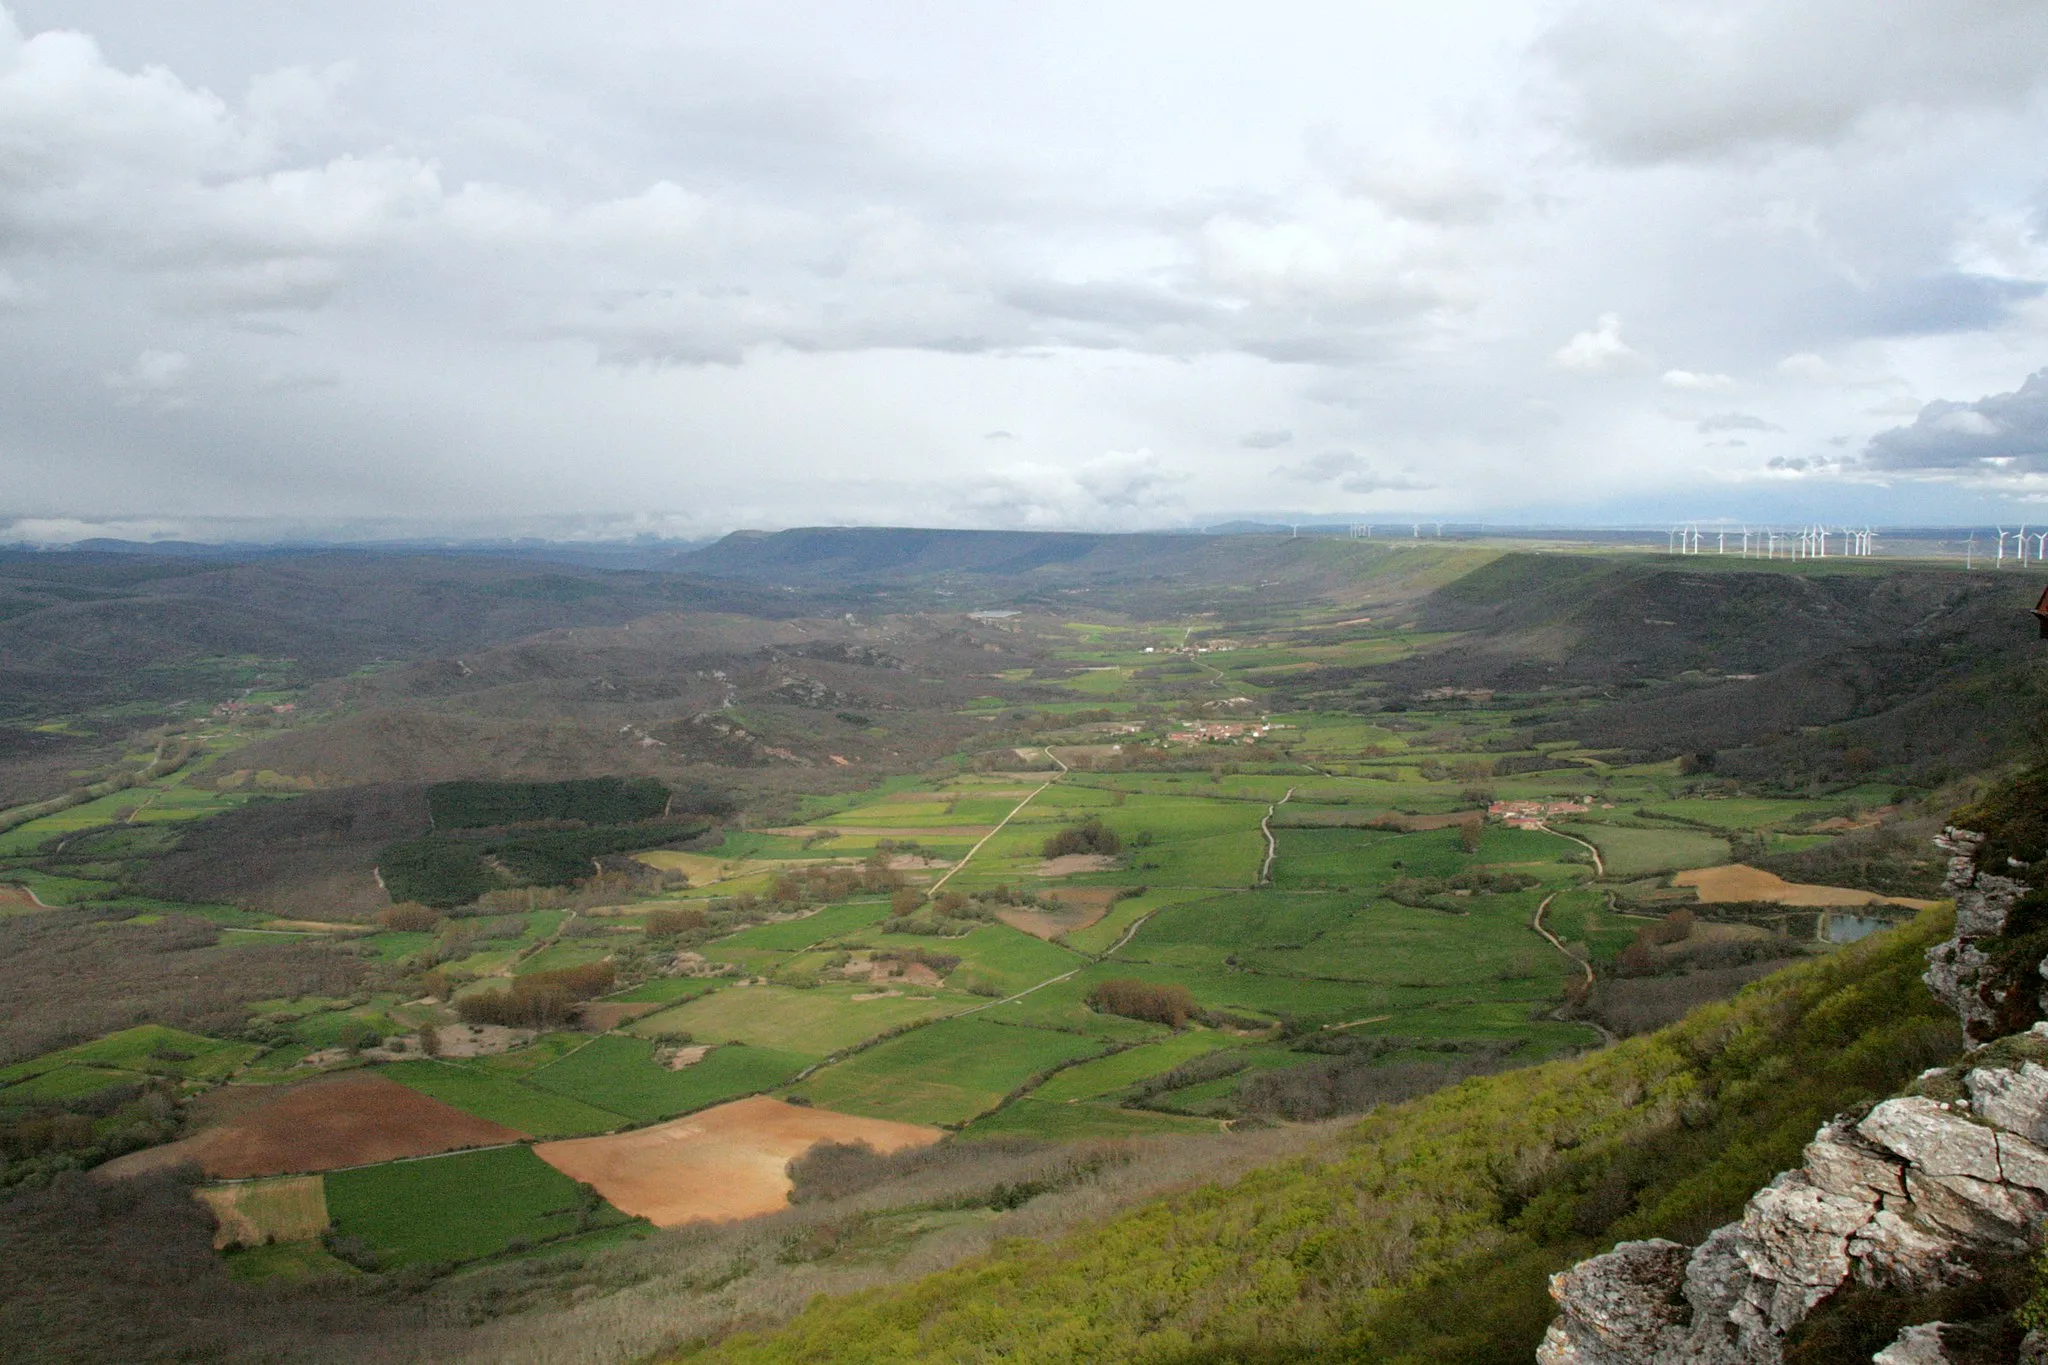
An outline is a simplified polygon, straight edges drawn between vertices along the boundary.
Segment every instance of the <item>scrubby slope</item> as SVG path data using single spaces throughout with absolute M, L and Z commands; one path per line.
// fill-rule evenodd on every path
M 1671 1028 L 1577 1060 L 1476 1080 L 1362 1121 L 1340 1160 L 1287 1164 L 1156 1203 L 1054 1244 L 1024 1243 L 904 1288 L 818 1302 L 778 1333 L 738 1338 L 690 1358 L 734 1362 L 1073 1361 L 1273 1361 L 1317 1358 L 1426 1362 L 1528 1360 L 1552 1315 L 1545 1276 L 1624 1236 L 1696 1237 L 1736 1213 L 1753 1188 L 1791 1163 L 1822 1119 L 1888 1092 L 1961 1045 L 1953 1020 L 1919 984 L 1923 950 L 1947 931 L 1948 915 L 1932 911 L 1910 926 L 1780 974 Z

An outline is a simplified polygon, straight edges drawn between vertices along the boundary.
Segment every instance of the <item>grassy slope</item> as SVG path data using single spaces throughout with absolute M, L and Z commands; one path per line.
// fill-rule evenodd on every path
M 1153 1361 L 1281 1361 L 1305 1357 L 1439 1364 L 1528 1359 L 1551 1314 L 1544 1277 L 1622 1238 L 1662 1234 L 1689 1241 L 1736 1214 L 1752 1190 L 1792 1163 L 1816 1126 L 1831 1114 L 1889 1092 L 1960 1046 L 1958 1031 L 1917 982 L 1925 947 L 1947 933 L 1947 913 L 1931 912 L 1905 928 L 1771 977 L 1731 1003 L 1703 1008 L 1681 1024 L 1581 1058 L 1473 1081 L 1359 1122 L 1341 1160 L 1269 1167 L 1228 1188 L 1204 1187 L 1146 1206 L 1055 1243 L 1010 1243 L 992 1256 L 902 1287 L 816 1302 L 778 1333 L 734 1337 L 701 1358 L 730 1362 Z

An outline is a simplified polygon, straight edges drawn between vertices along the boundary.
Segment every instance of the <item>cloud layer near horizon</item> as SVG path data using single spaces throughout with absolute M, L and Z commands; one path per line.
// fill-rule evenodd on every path
M 1453 3 L 1385 12 L 1303 2 L 1193 14 L 1160 4 L 967 8 L 774 2 L 717 12 L 611 0 L 566 28 L 552 6 L 366 3 L 323 14 L 204 1 L 175 9 L 90 0 L 0 9 L 0 359 L 10 375 L 0 527 L 102 525 L 537 524 L 551 517 L 687 530 L 842 521 L 1044 526 L 1162 526 L 1255 510 L 1358 515 L 1809 515 L 1852 502 L 1857 516 L 1966 516 L 2048 495 L 2038 375 L 2048 355 L 2048 186 L 2031 151 L 2048 135 L 2048 11 L 2030 0 Z

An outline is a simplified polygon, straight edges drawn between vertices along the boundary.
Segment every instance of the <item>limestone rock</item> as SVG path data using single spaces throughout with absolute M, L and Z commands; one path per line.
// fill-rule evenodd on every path
M 1908 1191 L 1919 1219 L 1965 1243 L 1994 1249 L 2025 1250 L 2027 1229 L 2043 1208 L 2040 1196 L 1995 1182 L 1978 1180 L 1965 1176 L 1924 1176 L 1912 1169 L 1906 1175 Z
M 1917 1096 L 1892 1099 L 1879 1104 L 1856 1127 L 1860 1135 L 1909 1162 L 1915 1168 L 1929 1176 L 1962 1176 L 1995 1183 L 2001 1176 L 1993 1131 L 1958 1115 L 1936 1101 Z
M 1884 1195 L 1903 1196 L 1903 1164 L 1857 1138 L 1849 1128 L 1832 1123 L 1822 1129 L 1804 1151 L 1804 1168 L 1812 1184 L 1837 1195 L 1875 1204 Z
M 1972 1100 L 1973 1112 L 1986 1121 L 2037 1144 L 2048 1145 L 2048 1069 L 2032 1062 L 2024 1062 L 2016 1069 L 1979 1067 L 1967 1073 L 1963 1080 Z
M 1999 1160 L 2003 1181 L 2048 1195 L 2048 1152 L 2033 1143 L 2011 1133 L 1999 1133 L 1997 1137 Z
M 1537 1354 L 1543 1365 L 1610 1365 L 1658 1359 L 1681 1332 L 1688 1310 L 1677 1292 L 1689 1254 L 1685 1246 L 1662 1239 L 1617 1244 L 1614 1250 L 1552 1277 L 1549 1290 L 1563 1310 Z
M 1740 1223 L 1739 1255 L 1753 1276 L 1778 1286 L 1795 1287 L 1810 1305 L 1841 1284 L 1849 1274 L 1847 1240 L 1870 1220 L 1875 1211 L 1870 1202 L 1835 1194 L 1811 1184 L 1802 1170 L 1784 1174 L 1752 1198 Z
M 1933 1323 L 1906 1327 L 1891 1344 L 1878 1352 L 1872 1359 L 1874 1365 L 1951 1365 L 1951 1358 L 1943 1348 L 1940 1338 L 1941 1323 Z
M 1921 1289 L 1957 1282 L 1969 1272 L 1954 1256 L 1954 1244 L 1891 1208 L 1882 1209 L 1849 1240 L 1848 1249 L 1856 1278 L 1863 1284 L 1908 1289 Z M 1900 1204 L 1910 1211 L 1910 1203 L 1901 1199 Z

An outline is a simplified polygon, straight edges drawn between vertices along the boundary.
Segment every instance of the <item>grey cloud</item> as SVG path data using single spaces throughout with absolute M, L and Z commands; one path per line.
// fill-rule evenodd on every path
M 1569 10 L 1538 44 L 1565 85 L 1572 126 L 1598 154 L 1617 162 L 1638 164 L 1712 158 L 1757 145 L 1822 144 L 1841 138 L 1878 108 L 2016 105 L 2048 79 L 2048 8 L 2031 0 L 1742 0 L 1709 6 L 1690 0 L 1591 0 Z
M 1712 415 L 1699 419 L 1696 423 L 1696 430 L 1702 434 L 1736 431 L 1782 432 L 1784 428 L 1752 415 L 1736 412 Z
M 1274 468 L 1275 475 L 1303 482 L 1332 484 L 1341 491 L 1354 494 L 1365 494 L 1386 491 L 1419 491 L 1433 486 L 1398 474 L 1381 473 L 1355 452 L 1344 449 L 1334 449 L 1295 463 Z
M 1987 476 L 2048 471 L 2048 368 L 2028 376 L 2017 391 L 1990 395 L 1971 402 L 1937 400 L 1926 405 L 1912 424 L 1880 432 L 1869 440 L 1864 457 L 1867 464 L 1878 469 L 1971 471 Z
M 1210 319 L 1213 309 L 1154 289 L 1106 282 L 1075 284 L 1040 281 L 1017 285 L 1006 292 L 1002 301 L 1021 311 L 1059 319 L 1140 328 L 1197 323 Z
M 1009 441 L 1017 439 L 1015 434 L 1007 430 L 997 429 L 985 433 L 983 439 L 991 441 Z
M 1892 282 L 1863 296 L 1862 317 L 1851 319 L 1856 330 L 1883 335 L 1927 335 L 1987 329 L 2005 320 L 2015 306 L 2040 297 L 2048 287 L 2042 282 L 1949 272 Z
M 1261 430 L 1247 433 L 1240 438 L 1239 444 L 1244 448 L 1264 450 L 1277 448 L 1291 442 L 1294 438 L 1290 430 Z
M 1132 452 L 1113 452 L 1072 465 L 1023 461 L 991 472 L 955 495 L 955 512 L 985 524 L 1017 526 L 1143 526 L 1169 523 L 1186 505 L 1181 489 L 1186 475 L 1146 449 Z

